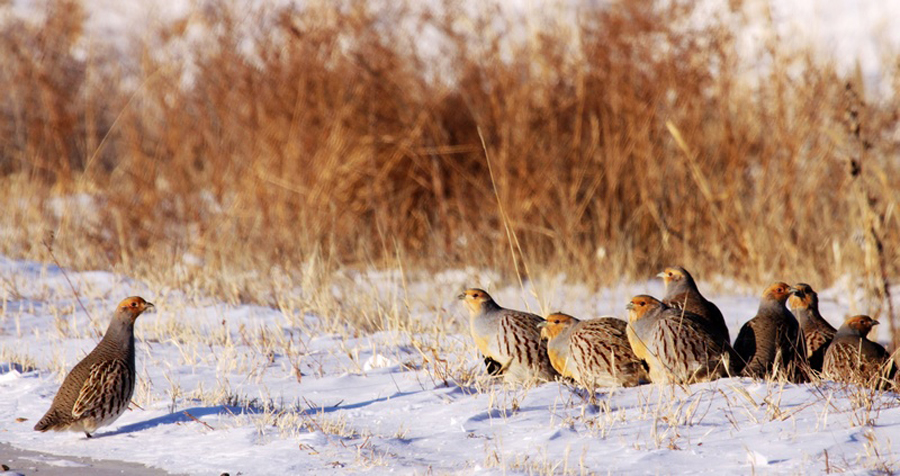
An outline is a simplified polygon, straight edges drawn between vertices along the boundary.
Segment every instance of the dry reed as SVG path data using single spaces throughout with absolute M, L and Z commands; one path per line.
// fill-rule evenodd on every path
M 683 28 L 691 9 L 675 1 L 667 8 L 645 0 L 583 10 L 576 22 L 530 23 L 521 42 L 508 39 L 516 25 L 489 6 L 472 13 L 447 4 L 423 14 L 406 5 L 385 7 L 370 2 L 261 9 L 251 14 L 208 5 L 181 21 L 149 32 L 133 53 L 134 68 L 86 38 L 84 9 L 77 0 L 53 0 L 40 24 L 11 20 L 0 28 L 0 135 L 0 254 L 47 261 L 47 237 L 63 264 L 77 268 L 109 269 L 227 299 L 278 305 L 276 276 L 307 274 L 330 276 L 340 269 L 408 267 L 421 271 L 477 265 L 511 275 L 519 259 L 533 272 L 559 273 L 598 285 L 628 278 L 646 278 L 672 262 L 685 265 L 700 276 L 724 275 L 755 284 L 776 278 L 827 285 L 847 275 L 869 288 L 870 307 L 882 307 L 889 278 L 900 271 L 898 217 L 898 72 L 891 71 L 895 91 L 884 97 L 866 92 L 860 79 L 813 60 L 811 50 L 783 54 L 774 42 L 766 52 L 769 68 L 759 82 L 746 80 L 732 33 L 722 27 Z M 206 31 L 202 46 L 189 49 L 189 61 L 161 53 L 188 43 L 190 31 Z M 436 62 L 418 47 L 426 32 L 438 33 Z M 511 256 L 498 199 L 519 244 Z M 489 176 L 485 155 L 491 156 L 494 181 Z M 315 277 L 297 280 L 315 286 Z

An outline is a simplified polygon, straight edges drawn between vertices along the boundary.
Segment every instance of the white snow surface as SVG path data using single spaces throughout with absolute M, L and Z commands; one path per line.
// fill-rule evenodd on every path
M 0 442 L 55 455 L 125 460 L 188 474 L 386 474 L 751 474 L 818 474 L 830 470 L 862 475 L 897 466 L 900 452 L 900 402 L 893 392 L 871 396 L 869 406 L 860 404 L 860 391 L 832 383 L 817 385 L 782 385 L 735 378 L 684 387 L 651 385 L 599 392 L 592 404 L 584 392 L 558 382 L 527 389 L 504 387 L 501 383 L 465 384 L 437 377 L 411 340 L 433 346 L 437 357 L 484 372 L 464 328 L 464 311 L 452 294 L 432 291 L 429 297 L 448 295 L 430 308 L 413 306 L 413 320 L 445 319 L 461 332 L 439 336 L 384 332 L 354 337 L 308 333 L 316 326 L 298 326 L 277 309 L 189 298 L 177 291 L 152 289 L 138 281 L 105 272 L 67 272 L 78 292 L 96 297 L 84 303 L 98 323 L 92 324 L 76 302 L 62 271 L 54 266 L 0 258 L 0 288 L 3 310 L 0 324 L 0 394 Z M 31 429 L 50 405 L 63 374 L 97 342 L 94 330 L 105 326 L 108 313 L 121 298 L 137 293 L 156 303 L 158 312 L 141 316 L 137 324 L 138 407 L 88 439 L 79 433 L 38 433 Z M 545 307 L 516 287 L 491 289 L 501 304 L 520 308 L 566 310 L 583 317 L 621 313 L 629 295 L 646 292 L 660 295 L 662 284 L 649 280 L 597 292 L 560 282 L 544 287 Z M 756 294 L 732 288 L 726 293 L 706 293 L 721 307 L 735 336 L 741 323 L 756 314 Z M 241 339 L 245 332 L 264 328 L 286 335 L 298 355 L 263 355 Z M 175 322 L 212 334 L 220 332 L 222 344 L 197 346 L 160 334 Z M 409 285 L 409 293 L 426 293 L 427 286 L 461 289 L 476 273 L 460 271 L 435 276 L 435 282 Z M 824 290 L 822 311 L 834 324 L 850 311 L 843 292 Z M 206 404 L 199 394 L 224 389 L 234 398 Z M 27 356 L 36 368 L 25 368 L 9 356 Z M 386 289 L 392 286 L 388 275 L 375 275 Z M 62 358 L 65 369 L 51 369 Z

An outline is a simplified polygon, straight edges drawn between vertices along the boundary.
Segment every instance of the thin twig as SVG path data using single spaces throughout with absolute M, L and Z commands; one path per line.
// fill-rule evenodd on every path
M 53 252 L 52 245 L 53 235 L 52 232 L 48 240 L 45 238 L 42 242 L 47 249 L 53 261 L 60 270 L 73 293 L 80 307 L 84 311 L 92 325 L 95 324 L 94 319 L 81 300 L 79 295 L 68 275 L 64 267 L 60 263 Z M 95 331 L 98 337 L 102 334 L 95 329 Z
M 120 120 L 139 94 L 143 91 L 148 83 L 161 73 L 164 68 L 158 68 L 146 78 L 132 94 L 126 103 L 118 113 L 116 117 L 99 144 L 86 162 L 82 176 L 86 178 L 89 177 L 89 171 L 92 165 L 108 141 Z
M 516 235 L 509 224 L 509 220 L 502 203 L 496 183 L 492 165 L 480 125 L 477 130 L 482 146 L 488 168 L 492 186 L 499 210 L 505 229 L 513 262 L 514 268 L 522 293 L 525 294 L 525 290 L 523 281 L 516 256 L 516 248 L 522 260 L 522 264 L 525 268 L 526 274 L 530 275 L 524 255 Z
M 321 432 L 330 445 L 332 441 L 329 435 L 319 423 L 313 419 L 305 410 L 300 412 L 301 417 L 305 417 L 309 423 Z M 303 400 L 307 407 L 314 412 L 318 411 L 315 406 L 312 404 L 303 396 Z M 323 413 L 324 415 L 324 407 L 322 407 Z
M 215 430 L 212 426 L 205 422 L 201 420 L 200 420 L 191 414 L 187 411 L 183 411 L 182 413 L 190 419 L 203 425 L 210 430 L 215 431 Z

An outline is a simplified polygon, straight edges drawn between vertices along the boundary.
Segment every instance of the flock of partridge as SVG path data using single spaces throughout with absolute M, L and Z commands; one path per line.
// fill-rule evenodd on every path
M 817 295 L 808 284 L 789 285 L 778 281 L 764 291 L 757 315 L 743 326 L 732 346 L 725 320 L 717 307 L 701 295 L 691 275 L 681 267 L 671 267 L 659 274 L 666 283 L 666 295 L 662 301 L 647 295 L 634 296 L 627 304 L 628 322 L 610 316 L 584 321 L 559 312 L 546 317 L 502 308 L 482 289 L 468 289 L 460 296 L 470 313 L 471 331 L 479 350 L 484 354 L 489 373 L 500 375 L 508 382 L 549 381 L 560 375 L 588 388 L 638 385 L 647 382 L 685 384 L 738 375 L 760 378 L 783 378 L 797 383 L 820 377 L 880 388 L 894 387 L 895 360 L 880 345 L 867 339 L 867 334 L 877 322 L 866 316 L 852 316 L 837 331 L 819 315 Z M 120 303 L 101 342 L 67 375 L 49 410 L 34 427 L 36 431 L 61 430 L 83 431 L 88 437 L 98 428 L 112 423 L 128 408 L 136 381 L 134 327 L 137 317 L 154 305 L 139 297 L 129 297 Z M 793 313 L 785 306 L 788 299 Z
M 896 387 L 894 358 L 879 344 L 867 339 L 868 333 L 878 322 L 864 315 L 849 317 L 837 331 L 819 314 L 817 293 L 807 284 L 788 285 L 782 282 L 773 283 L 763 293 L 757 315 L 744 324 L 733 344 L 722 314 L 717 306 L 703 297 L 691 275 L 682 267 L 670 267 L 659 274 L 666 284 L 666 296 L 661 300 L 648 295 L 637 295 L 627 303 L 628 323 L 612 316 L 582 321 L 568 314 L 555 313 L 543 318 L 534 314 L 501 308 L 483 289 L 469 289 L 459 296 L 470 313 L 471 332 L 491 374 L 500 375 L 508 382 L 548 381 L 560 376 L 571 379 L 586 388 L 632 386 L 650 382 L 657 383 L 687 384 L 731 376 L 779 379 L 800 383 L 821 378 L 883 389 Z

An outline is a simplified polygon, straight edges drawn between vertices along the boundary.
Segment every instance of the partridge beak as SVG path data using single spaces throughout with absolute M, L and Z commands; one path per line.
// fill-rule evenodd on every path
M 152 310 L 152 309 L 155 310 L 155 306 L 153 303 L 147 302 L 145 303 L 144 312 Z
M 795 296 L 802 297 L 802 291 L 798 288 L 791 286 L 789 289 L 789 294 Z
M 463 294 L 459 294 L 457 297 L 457 299 L 462 300 L 464 300 L 466 296 L 464 292 Z
M 667 276 L 665 271 L 659 273 L 655 276 L 657 277 L 665 279 L 666 277 Z
M 625 307 L 627 311 L 628 309 L 629 311 L 634 309 L 634 304 L 630 302 L 628 303 L 627 303 Z
M 546 327 L 549 323 L 550 322 L 545 320 L 537 324 L 537 328 L 542 329 Z
M 875 320 L 873 320 L 872 325 L 872 326 L 879 325 L 880 323 L 879 321 Z

